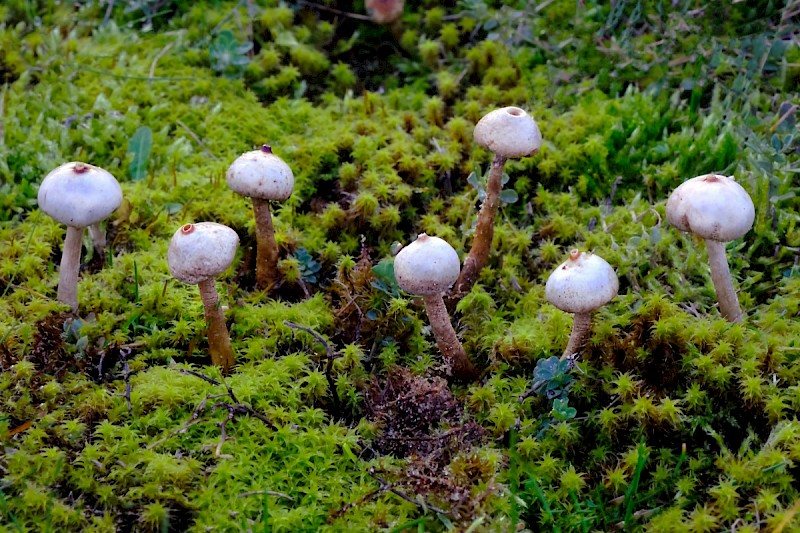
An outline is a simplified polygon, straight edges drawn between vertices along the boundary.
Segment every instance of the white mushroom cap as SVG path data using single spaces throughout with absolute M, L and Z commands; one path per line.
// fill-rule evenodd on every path
M 72 162 L 61 165 L 46 175 L 39 188 L 38 195 L 38 206 L 55 220 L 72 227 L 81 228 L 95 224 L 105 219 L 118 208 L 122 200 L 122 190 L 115 177 L 102 168 L 80 162 Z
M 176 279 L 189 284 L 196 284 L 215 277 L 227 269 L 232 263 L 238 246 L 239 238 L 235 231 L 224 225 L 211 222 L 201 222 L 192 224 L 186 224 L 177 230 L 170 241 L 167 258 L 170 272 Z
M 496 154 L 508 158 L 518 158 L 527 156 L 538 151 L 542 144 L 542 135 L 537 124 L 533 118 L 521 108 L 515 107 L 505 107 L 490 112 L 481 118 L 474 128 L 474 139 L 476 143 L 489 149 Z
M 434 295 L 444 293 L 457 279 L 460 272 L 460 262 L 456 251 L 445 241 L 437 237 L 432 237 L 422 232 L 415 241 L 401 250 L 394 259 L 394 273 L 400 287 L 406 292 L 417 295 Z
M 602 258 L 591 253 L 572 250 L 570 258 L 555 269 L 546 282 L 545 293 L 547 300 L 555 306 L 564 311 L 572 313 L 589 313 L 601 307 L 617 295 L 619 286 L 618 279 L 612 267 Z
M 264 144 L 261 149 L 245 153 L 238 157 L 229 168 L 226 175 L 227 184 L 234 192 L 247 197 L 270 200 L 286 200 L 291 195 L 294 185 L 294 176 L 289 166 L 279 157 L 273 154 L 270 146 Z
M 703 238 L 723 242 L 735 240 L 746 234 L 753 225 L 755 214 L 753 202 L 749 195 L 733 178 L 721 175 L 709 174 L 687 180 L 674 190 L 667 201 L 666 213 L 668 221 L 682 231 L 689 231 Z

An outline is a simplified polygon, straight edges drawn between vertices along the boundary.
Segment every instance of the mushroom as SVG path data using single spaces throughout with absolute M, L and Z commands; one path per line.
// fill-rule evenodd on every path
M 67 226 L 67 230 L 60 265 L 58 291 L 57 296 L 58 300 L 68 305 L 74 313 L 78 311 L 77 287 L 83 231 L 85 227 L 97 224 L 117 209 L 122 201 L 122 190 L 116 179 L 104 169 L 81 162 L 70 162 L 56 168 L 46 176 L 39 187 L 38 196 L 39 207 L 48 215 Z
M 478 373 L 458 339 L 450 321 L 443 299 L 443 294 L 458 277 L 460 264 L 456 251 L 444 240 L 421 233 L 414 242 L 399 251 L 394 262 L 394 273 L 400 288 L 409 293 L 422 296 L 433 333 L 446 365 L 455 378 L 467 381 L 477 379 Z
M 579 352 L 591 328 L 592 313 L 607 303 L 617 295 L 619 286 L 618 279 L 612 267 L 602 258 L 589 252 L 585 252 L 575 249 L 570 252 L 569 259 L 557 267 L 548 278 L 545 288 L 545 296 L 550 303 L 561 310 L 574 314 L 573 327 L 567 346 L 562 357 L 572 356 Z
M 726 256 L 724 243 L 743 237 L 752 227 L 755 215 L 754 205 L 748 193 L 731 177 L 713 174 L 707 174 L 687 180 L 674 190 L 667 201 L 666 214 L 670 223 L 682 231 L 689 231 L 705 240 L 708 253 L 712 281 L 718 298 L 721 315 L 731 322 L 742 322 L 742 313 L 733 284 Z
M 404 0 L 365 0 L 365 6 L 372 21 L 378 24 L 390 24 L 396 21 L 402 16 L 404 7 Z
M 256 271 L 256 284 L 259 289 L 268 289 L 275 282 L 277 269 L 278 255 L 269 203 L 270 200 L 287 200 L 291 194 L 294 184 L 293 174 L 289 166 L 280 158 L 273 154 L 270 146 L 264 144 L 260 149 L 245 153 L 235 160 L 228 170 L 226 176 L 227 185 L 235 192 L 243 196 L 252 198 L 255 219 L 257 246 Z
M 169 270 L 173 277 L 185 283 L 198 285 L 208 329 L 209 351 L 213 365 L 221 366 L 224 373 L 228 372 L 234 363 L 234 355 L 215 284 L 215 278 L 230 266 L 234 258 L 239 240 L 235 231 L 224 225 L 211 222 L 201 222 L 192 224 L 186 224 L 177 230 L 171 239 L 167 255 Z
M 453 290 L 453 298 L 458 299 L 470 291 L 488 260 L 493 237 L 493 227 L 500 203 L 500 197 L 505 162 L 509 158 L 520 158 L 537 153 L 542 143 L 542 135 L 534 119 L 522 109 L 517 107 L 505 107 L 490 112 L 480 119 L 474 130 L 474 139 L 476 143 L 489 149 L 495 154 L 487 180 L 486 195 L 479 213 L 472 247 L 464 263 L 463 268 Z

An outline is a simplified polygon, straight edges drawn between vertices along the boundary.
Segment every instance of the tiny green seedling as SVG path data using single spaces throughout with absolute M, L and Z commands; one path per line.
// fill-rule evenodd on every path
M 480 201 L 483 202 L 486 197 L 486 178 L 479 165 L 475 165 L 473 172 L 471 172 L 467 179 L 468 183 L 478 191 L 478 196 Z M 507 189 L 502 189 L 499 196 L 500 200 L 503 204 L 513 204 L 517 202 L 519 197 L 516 190 L 509 188 Z M 505 185 L 509 182 L 510 176 L 504 172 L 501 181 L 501 185 Z

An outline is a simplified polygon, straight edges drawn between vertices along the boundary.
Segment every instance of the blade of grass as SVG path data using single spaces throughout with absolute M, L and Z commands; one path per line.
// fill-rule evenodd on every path
M 268 497 L 267 491 L 264 491 L 262 501 L 262 511 L 263 533 L 269 533 L 270 531 L 268 521 L 269 517 L 268 502 L 267 496 Z
M 39 224 L 37 221 L 33 226 L 30 233 L 27 241 L 22 255 L 23 257 L 28 255 L 29 248 L 36 230 Z M 19 272 L 18 268 L 12 275 L 7 284 L 0 298 L 5 298 L 9 290 L 13 284 Z
M 401 524 L 390 530 L 390 533 L 398 533 L 405 530 L 410 529 L 415 526 L 420 526 L 427 522 L 428 518 L 423 516 L 408 522 Z
M 638 488 L 639 482 L 647 460 L 646 453 L 647 451 L 644 442 L 640 442 L 637 449 L 638 455 L 637 463 L 631 483 L 626 491 L 625 498 L 625 514 L 624 521 L 626 528 L 630 527 L 634 511 L 637 501 L 636 495 Z
M 23 529 L 20 523 L 16 517 L 12 512 L 7 511 L 8 507 L 8 503 L 5 497 L 4 491 L 0 487 L 0 516 L 5 515 L 9 521 L 13 524 L 15 528 L 18 533 L 23 533 Z
M 133 266 L 134 268 L 135 294 L 134 292 L 135 299 L 135 303 L 139 304 L 139 279 L 137 262 L 134 260 Z
M 519 505 L 519 482 L 518 455 L 516 451 L 517 431 L 513 428 L 510 433 L 509 452 L 509 490 L 511 493 L 511 505 L 510 509 L 511 521 L 511 530 L 516 531 L 520 516 Z
M 561 533 L 561 528 L 556 524 L 554 514 L 541 487 L 533 476 L 531 476 L 530 480 L 525 483 L 527 489 L 529 485 L 532 485 L 535 493 L 541 504 L 546 519 L 550 521 L 553 525 L 552 531 L 555 533 Z
M 800 499 L 798 499 L 788 511 L 784 517 L 781 521 L 776 527 L 773 531 L 773 533 L 781 533 L 784 529 L 792 520 L 799 511 L 800 513 Z

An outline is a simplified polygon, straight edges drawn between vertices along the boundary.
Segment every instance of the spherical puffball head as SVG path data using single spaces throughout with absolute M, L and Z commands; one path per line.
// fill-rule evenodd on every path
M 521 108 L 515 107 L 505 107 L 490 112 L 480 119 L 474 130 L 474 139 L 476 143 L 487 148 L 498 155 L 507 158 L 518 158 L 528 156 L 538 151 L 542 144 L 542 135 L 537 124 L 533 118 Z
M 545 293 L 547 300 L 555 306 L 564 311 L 577 314 L 590 313 L 604 305 L 617 295 L 619 286 L 618 279 L 612 267 L 602 258 L 591 253 L 574 250 L 570 254 L 570 258 L 555 269 L 546 282 Z
M 202 222 L 191 224 L 187 224 L 178 229 L 171 239 L 167 255 L 169 269 L 173 277 L 185 283 L 196 284 L 202 281 L 214 278 L 227 269 L 232 263 L 238 246 L 239 238 L 235 231 L 224 225 L 211 222 Z
M 106 218 L 118 208 L 122 200 L 122 189 L 113 175 L 101 168 L 81 162 L 69 162 L 58 167 L 46 175 L 39 188 L 38 195 L 38 206 L 47 214 L 56 220 L 68 226 L 82 228 L 98 223 Z
M 675 189 L 667 201 L 666 213 L 668 221 L 680 230 L 692 232 L 700 237 L 720 242 L 728 242 L 744 236 L 752 227 L 755 215 L 754 205 L 749 195 L 733 178 L 721 175 L 709 174 L 687 180 Z
M 724 318 L 732 322 L 742 322 L 743 316 L 727 260 L 724 243 L 743 237 L 752 227 L 755 216 L 754 204 L 746 191 L 731 177 L 713 174 L 707 174 L 687 180 L 675 189 L 667 201 L 666 212 L 668 221 L 680 230 L 691 232 L 705 240 L 710 268 L 711 278 L 718 298 L 720 312 Z
M 261 149 L 244 153 L 233 162 L 226 173 L 226 181 L 230 189 L 243 196 L 260 199 L 271 200 L 287 200 L 292 193 L 294 185 L 294 178 L 291 168 L 279 157 L 273 154 L 271 148 L 265 144 Z
M 422 297 L 433 333 L 444 360 L 447 372 L 458 380 L 471 381 L 478 377 L 478 372 L 468 357 L 453 328 L 443 300 L 443 293 L 459 278 L 460 264 L 458 256 L 454 249 L 444 240 L 421 233 L 415 241 L 400 251 L 394 259 L 394 273 L 399 286 L 408 293 Z
M 460 271 L 460 263 L 457 253 L 447 242 L 440 238 L 429 236 L 423 233 L 412 243 L 401 250 L 395 258 L 394 267 L 395 276 L 400 287 L 408 293 L 418 295 L 432 295 L 444 293 L 457 279 Z

